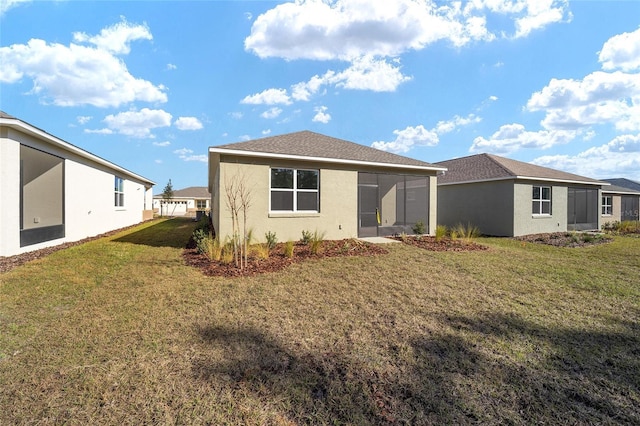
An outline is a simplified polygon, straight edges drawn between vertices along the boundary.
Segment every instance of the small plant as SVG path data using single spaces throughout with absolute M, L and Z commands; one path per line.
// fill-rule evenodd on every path
M 310 252 L 313 254 L 317 254 L 319 253 L 322 246 L 322 243 L 324 239 L 324 233 L 320 233 L 316 230 L 312 236 L 309 242 Z
M 407 234 L 404 232 L 402 232 L 399 236 L 400 240 L 404 242 L 406 242 L 408 238 Z
M 289 258 L 293 258 L 294 252 L 294 245 L 295 245 L 293 241 L 288 241 L 284 244 L 283 249 L 283 253 L 285 257 Z
M 416 222 L 412 228 L 412 232 L 413 231 L 415 235 L 421 235 L 425 233 L 426 229 L 425 225 L 423 221 L 420 220 Z
M 236 247 L 235 240 L 227 239 L 226 243 L 222 246 L 221 253 L 220 261 L 225 264 L 233 263 L 235 259 Z
M 265 259 L 269 258 L 270 250 L 268 244 L 256 244 L 249 247 L 251 251 L 257 258 L 261 259 Z
M 275 232 L 274 232 L 269 231 L 265 233 L 265 238 L 267 242 L 267 246 L 271 251 L 275 248 L 278 241 Z
M 437 225 L 435 232 L 435 240 L 436 242 L 440 242 L 447 234 L 447 227 L 444 225 Z
M 302 232 L 302 236 L 301 240 L 303 244 L 309 244 L 313 236 L 314 235 L 310 232 L 312 231 L 304 230 Z
M 340 252 L 343 254 L 348 253 L 351 248 L 349 241 L 345 240 L 343 244 L 340 249 Z
M 450 232 L 452 239 L 462 239 L 464 243 L 469 243 L 475 238 L 479 237 L 480 233 L 478 228 L 469 223 L 465 225 L 460 223 L 455 226 Z

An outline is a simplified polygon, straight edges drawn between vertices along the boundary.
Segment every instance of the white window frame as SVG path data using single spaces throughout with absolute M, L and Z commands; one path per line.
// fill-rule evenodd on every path
M 124 192 L 124 179 L 114 175 L 114 207 L 125 207 Z
M 207 200 L 195 200 L 196 202 L 196 209 L 206 209 L 207 207 Z
M 601 212 L 602 216 L 610 216 L 612 215 L 613 207 L 613 196 L 609 195 L 603 195 L 602 198 L 602 207 Z
M 551 216 L 552 212 L 552 189 L 550 186 L 536 185 L 532 185 L 532 212 L 533 216 Z M 533 197 L 533 193 L 535 188 L 539 188 L 540 197 L 537 199 Z M 544 190 L 545 188 L 548 189 L 549 197 L 548 199 L 543 198 Z M 549 213 L 543 213 L 544 210 L 543 205 L 548 202 L 549 207 L 548 209 Z M 538 207 L 537 212 L 533 211 L 533 203 L 537 203 Z
M 269 213 L 320 213 L 320 170 L 318 169 L 295 168 L 285 167 L 271 167 L 269 171 Z M 280 192 L 293 192 L 293 210 L 273 210 L 271 203 L 271 195 L 273 191 Z M 274 169 L 287 170 L 293 170 L 293 188 L 272 188 L 271 176 Z M 297 181 L 298 171 L 309 171 L 317 173 L 317 189 L 299 189 L 297 186 Z M 316 203 L 318 208 L 315 210 L 299 210 L 297 204 L 297 193 L 316 193 Z

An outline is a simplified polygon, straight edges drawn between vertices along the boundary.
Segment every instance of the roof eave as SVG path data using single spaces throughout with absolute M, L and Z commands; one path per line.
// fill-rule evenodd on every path
M 143 182 L 154 186 L 156 183 L 152 181 L 104 159 L 88 152 L 48 133 L 23 121 L 16 118 L 0 118 L 0 126 L 6 126 L 46 141 L 65 150 L 73 153 L 79 156 L 107 167 Z
M 591 181 L 567 180 L 561 179 L 549 178 L 545 178 L 526 176 L 517 176 L 510 176 L 487 179 L 471 180 L 457 182 L 439 183 L 438 182 L 438 186 L 455 185 L 477 183 L 498 181 L 513 180 L 529 180 L 545 182 L 571 183 L 572 184 L 582 184 L 600 186 L 606 186 L 611 185 L 607 182 Z
M 298 155 L 270 153 L 253 151 L 235 150 L 225 149 L 210 147 L 209 152 L 213 153 L 251 157 L 283 159 L 299 161 L 308 161 L 328 163 L 380 167 L 417 170 L 430 171 L 446 171 L 447 167 L 431 166 L 420 166 L 414 165 L 364 161 L 358 160 L 352 160 L 321 157 L 304 156 Z

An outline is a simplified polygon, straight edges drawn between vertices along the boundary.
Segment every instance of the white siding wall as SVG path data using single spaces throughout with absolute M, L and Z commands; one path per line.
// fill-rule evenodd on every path
M 111 170 L 104 166 L 51 146 L 46 142 L 9 128 L 2 128 L 0 135 L 0 256 L 9 256 L 82 239 L 141 222 L 144 208 L 150 209 L 152 205 L 152 188 L 145 189 L 145 182 L 131 180 L 130 176 Z M 65 158 L 64 172 L 65 220 L 65 237 L 20 248 L 20 143 L 60 157 Z M 114 179 L 116 175 L 124 179 L 124 207 L 114 207 Z

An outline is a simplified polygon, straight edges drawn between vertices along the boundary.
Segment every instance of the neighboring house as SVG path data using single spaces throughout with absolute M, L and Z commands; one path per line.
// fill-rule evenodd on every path
M 251 203 L 247 216 L 247 226 L 253 230 L 253 236 L 261 241 L 266 232 L 274 232 L 279 241 L 299 240 L 303 231 L 320 232 L 328 239 L 339 239 L 355 237 L 386 236 L 404 232 L 411 233 L 414 225 L 421 220 L 430 234 L 435 232 L 437 195 L 436 175 L 443 167 L 386 152 L 351 142 L 307 131 L 294 133 L 209 148 L 209 189 L 212 195 L 212 221 L 217 234 L 223 239 L 232 234 L 232 224 L 225 191 L 235 177 L 247 184 L 251 191 Z
M 153 196 L 153 204 L 154 212 L 161 215 L 178 216 L 196 216 L 197 211 L 209 212 L 210 206 L 211 194 L 206 187 L 190 187 L 179 190 L 175 190 L 172 198 L 168 201 L 164 199 L 162 194 Z
M 600 228 L 601 188 L 608 183 L 585 177 L 489 154 L 481 154 L 435 163 L 449 170 L 438 176 L 438 223 L 449 226 L 468 223 L 478 227 L 482 234 L 497 236 L 513 236 L 574 230 L 596 230 Z
M 640 220 L 640 183 L 624 178 L 618 178 L 616 179 L 604 179 L 604 181 L 610 183 L 610 186 L 603 188 L 602 195 L 602 205 L 601 212 L 603 224 L 618 221 L 636 221 Z
M 0 256 L 8 256 L 82 239 L 138 223 L 152 217 L 152 192 L 153 182 L 75 146 L 21 120 L 0 111 L 0 252 Z

